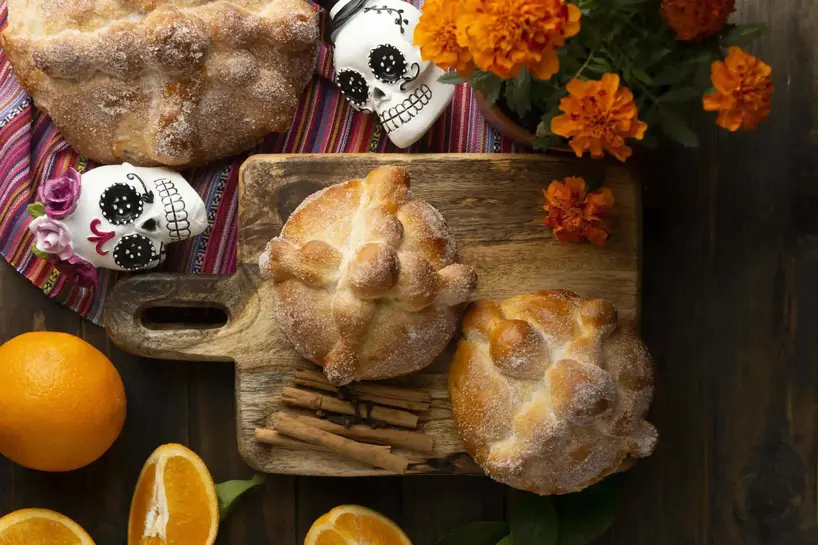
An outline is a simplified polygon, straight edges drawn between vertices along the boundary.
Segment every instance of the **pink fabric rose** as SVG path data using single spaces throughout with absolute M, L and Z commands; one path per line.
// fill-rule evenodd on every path
M 37 200 L 45 205 L 46 215 L 52 219 L 61 219 L 67 217 L 76 209 L 81 189 L 81 176 L 76 170 L 71 168 L 61 177 L 47 180 L 40 184 L 37 193 Z
M 33 219 L 28 229 L 34 234 L 35 240 L 35 245 L 38 250 L 47 254 L 55 255 L 61 260 L 66 260 L 73 256 L 73 250 L 70 233 L 65 228 L 62 224 L 44 216 Z
M 73 283 L 81 287 L 97 286 L 98 282 L 98 271 L 93 265 L 81 258 L 75 255 L 64 261 L 55 264 L 55 267 L 63 274 L 69 277 Z

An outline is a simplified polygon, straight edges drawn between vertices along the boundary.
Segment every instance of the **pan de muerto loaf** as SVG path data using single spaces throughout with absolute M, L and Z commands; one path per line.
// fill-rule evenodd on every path
M 40 108 L 49 114 L 63 135 L 79 153 L 104 163 L 128 162 L 139 165 L 166 165 L 182 168 L 242 152 L 262 140 L 266 133 L 289 128 L 303 88 L 312 76 L 319 35 L 317 12 L 304 0 L 8 0 L 8 24 L 0 39 L 19 80 Z
M 409 191 L 409 176 L 403 168 L 383 167 L 373 171 L 363 180 L 354 180 L 331 186 L 308 197 L 290 217 L 279 236 L 270 242 L 260 259 L 261 274 L 274 280 L 277 295 L 276 314 L 279 325 L 301 355 L 323 366 L 328 379 L 341 386 L 354 380 L 379 380 L 408 374 L 428 366 L 445 347 L 453 334 L 463 305 L 476 288 L 476 275 L 472 267 L 458 263 L 456 243 L 441 213 L 424 201 L 413 198 Z
M 582 489 L 625 467 L 631 459 L 650 455 L 657 440 L 657 430 L 644 419 L 653 395 L 652 361 L 646 348 L 633 328 L 618 323 L 617 312 L 610 302 L 598 299 L 586 300 L 571 292 L 554 290 L 523 295 L 500 302 L 481 301 L 471 306 L 464 319 L 464 333 L 450 370 L 449 385 L 456 426 L 470 454 L 492 478 L 514 487 L 544 495 L 568 493 Z

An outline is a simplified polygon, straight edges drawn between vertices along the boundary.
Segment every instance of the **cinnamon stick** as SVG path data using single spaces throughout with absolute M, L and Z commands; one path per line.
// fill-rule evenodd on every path
M 354 383 L 345 387 L 356 394 L 368 394 L 388 398 L 399 399 L 428 404 L 431 403 L 431 395 L 427 392 L 421 390 L 369 383 Z M 331 385 L 326 377 L 322 372 L 309 370 L 297 370 L 293 373 L 296 379 L 308 380 L 314 382 L 335 387 Z
M 387 428 L 373 429 L 364 425 L 355 425 L 347 427 L 330 422 L 326 420 L 304 415 L 296 415 L 295 418 L 300 422 L 331 433 L 365 442 L 404 448 L 430 454 L 434 449 L 434 437 L 421 433 Z
M 430 404 L 406 399 L 402 399 L 363 392 L 358 392 L 349 388 L 352 394 L 360 400 L 365 401 L 370 401 L 376 404 L 399 408 L 409 410 L 424 412 L 430 408 Z M 295 383 L 298 386 L 302 386 L 334 393 L 340 393 L 341 389 L 328 383 L 314 381 L 296 376 Z
M 290 387 L 284 387 L 281 392 L 282 402 L 286 405 L 314 410 L 319 410 L 348 415 L 356 415 L 355 407 L 351 403 L 317 393 Z M 414 414 L 405 411 L 383 407 L 375 406 L 366 414 L 360 414 L 368 411 L 365 407 L 359 409 L 359 416 L 367 416 L 386 423 L 405 428 L 417 428 L 419 417 Z
M 315 428 L 297 420 L 284 413 L 278 413 L 275 424 L 275 430 L 285 435 L 311 444 L 320 446 L 337 453 L 362 462 L 400 474 L 406 473 L 410 460 L 404 457 L 392 454 L 379 449 L 373 449 L 371 445 L 365 445 L 349 439 Z
M 254 433 L 255 441 L 273 446 L 294 450 L 313 450 L 317 451 L 330 452 L 328 449 L 299 440 L 293 439 L 274 430 L 263 428 L 255 428 Z M 389 446 L 375 445 L 365 445 L 377 450 L 388 453 L 391 450 Z

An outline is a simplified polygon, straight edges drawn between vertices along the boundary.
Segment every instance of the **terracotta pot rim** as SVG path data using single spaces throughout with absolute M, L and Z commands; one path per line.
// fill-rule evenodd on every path
M 485 95 L 481 91 L 474 90 L 475 99 L 482 114 L 487 121 L 504 136 L 518 143 L 533 147 L 533 142 L 534 134 L 521 126 L 507 116 L 499 107 L 490 105 Z
M 487 121 L 502 135 L 512 140 L 516 143 L 530 147 L 533 147 L 533 141 L 535 134 L 524 128 L 510 118 L 496 105 L 490 106 L 484 94 L 478 90 L 473 90 L 475 99 L 479 109 Z M 558 146 L 551 146 L 548 150 L 564 153 L 573 153 L 573 151 L 568 145 L 560 145 Z

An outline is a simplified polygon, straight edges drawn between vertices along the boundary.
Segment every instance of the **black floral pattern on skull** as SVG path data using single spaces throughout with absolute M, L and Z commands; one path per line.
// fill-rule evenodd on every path
M 407 62 L 402 52 L 396 46 L 389 44 L 382 44 L 371 50 L 369 58 L 369 66 L 376 78 L 382 82 L 392 84 L 402 79 L 407 70 Z
M 155 262 L 160 260 L 160 255 L 156 251 L 152 240 L 140 234 L 130 234 L 122 237 L 116 245 L 113 252 L 113 257 L 116 264 L 122 268 L 129 271 L 140 270 L 148 268 Z
M 341 93 L 351 102 L 358 107 L 362 106 L 368 101 L 370 92 L 369 87 L 364 76 L 355 70 L 345 69 L 338 74 L 338 83 L 341 89 Z
M 99 201 L 99 207 L 103 216 L 113 225 L 125 225 L 134 222 L 143 212 L 143 200 L 141 195 L 130 185 L 126 183 L 114 183 L 105 190 L 102 194 Z

